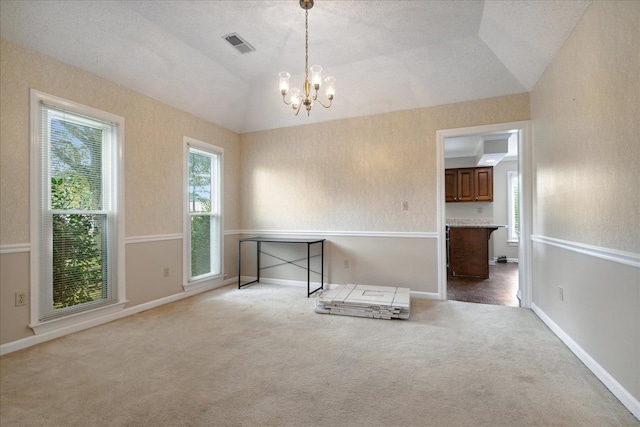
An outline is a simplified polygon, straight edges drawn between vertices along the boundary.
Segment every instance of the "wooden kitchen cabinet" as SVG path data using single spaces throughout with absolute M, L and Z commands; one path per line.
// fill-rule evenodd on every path
M 457 169 L 445 169 L 445 202 L 452 202 L 457 201 Z
M 452 276 L 472 277 L 483 278 L 489 278 L 489 251 L 488 244 L 491 233 L 499 227 L 495 226 L 478 226 L 476 227 L 451 227 L 449 230 L 448 250 L 449 254 L 449 269 Z
M 445 202 L 452 202 L 493 201 L 493 168 L 489 167 L 484 167 L 480 168 L 469 168 L 445 169 Z
M 493 167 L 484 167 L 482 168 L 474 168 L 474 201 L 486 201 L 493 202 Z

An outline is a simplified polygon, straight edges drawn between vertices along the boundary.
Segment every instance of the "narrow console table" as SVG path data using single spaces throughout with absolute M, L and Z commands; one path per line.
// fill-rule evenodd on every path
M 324 277 L 324 243 L 326 239 L 305 239 L 283 238 L 253 237 L 243 238 L 238 240 L 238 289 L 260 281 L 260 270 L 267 268 L 274 267 L 275 265 L 261 268 L 260 263 L 261 245 L 263 243 L 282 243 L 307 244 L 307 262 L 306 267 L 296 264 L 298 260 L 288 261 L 274 256 L 265 252 L 265 254 L 276 258 L 284 262 L 278 265 L 291 264 L 307 270 L 307 297 L 320 290 L 323 289 Z M 241 244 L 244 242 L 256 242 L 256 246 L 257 276 L 256 280 L 242 284 L 241 281 Z M 321 243 L 321 255 L 320 272 L 314 271 L 310 269 L 311 251 L 311 245 Z M 312 291 L 310 289 L 310 278 L 311 272 L 315 273 L 320 275 L 320 287 Z

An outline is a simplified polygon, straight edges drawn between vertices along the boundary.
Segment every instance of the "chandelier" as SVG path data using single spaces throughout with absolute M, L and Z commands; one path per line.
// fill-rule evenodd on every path
M 328 100 L 328 106 L 318 98 L 318 94 L 322 81 L 321 73 L 323 68 L 318 65 L 313 65 L 309 70 L 308 63 L 308 11 L 314 6 L 314 0 L 299 0 L 300 7 L 305 9 L 305 77 L 302 94 L 299 88 L 292 88 L 288 102 L 287 95 L 289 92 L 289 83 L 290 73 L 284 71 L 279 73 L 280 81 L 280 90 L 285 104 L 292 106 L 295 115 L 297 116 L 303 104 L 309 116 L 313 103 L 316 101 L 325 108 L 331 107 L 335 92 L 335 77 L 328 77 L 324 80 L 325 86 L 325 94 Z M 309 79 L 309 71 L 311 71 L 311 82 Z

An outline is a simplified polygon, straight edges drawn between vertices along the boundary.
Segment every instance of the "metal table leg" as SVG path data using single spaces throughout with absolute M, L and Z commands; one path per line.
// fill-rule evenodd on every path
M 238 289 L 242 288 L 241 287 L 241 243 L 242 243 L 240 239 L 238 242 Z

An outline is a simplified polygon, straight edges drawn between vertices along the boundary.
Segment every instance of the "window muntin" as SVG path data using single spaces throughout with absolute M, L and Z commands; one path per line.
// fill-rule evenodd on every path
M 202 279 L 213 278 L 222 275 L 222 226 L 221 203 L 221 173 L 222 149 L 199 141 L 185 138 L 188 153 L 187 168 L 187 210 L 186 215 L 188 219 L 187 227 L 189 231 L 186 257 L 188 270 L 187 283 L 191 283 Z

